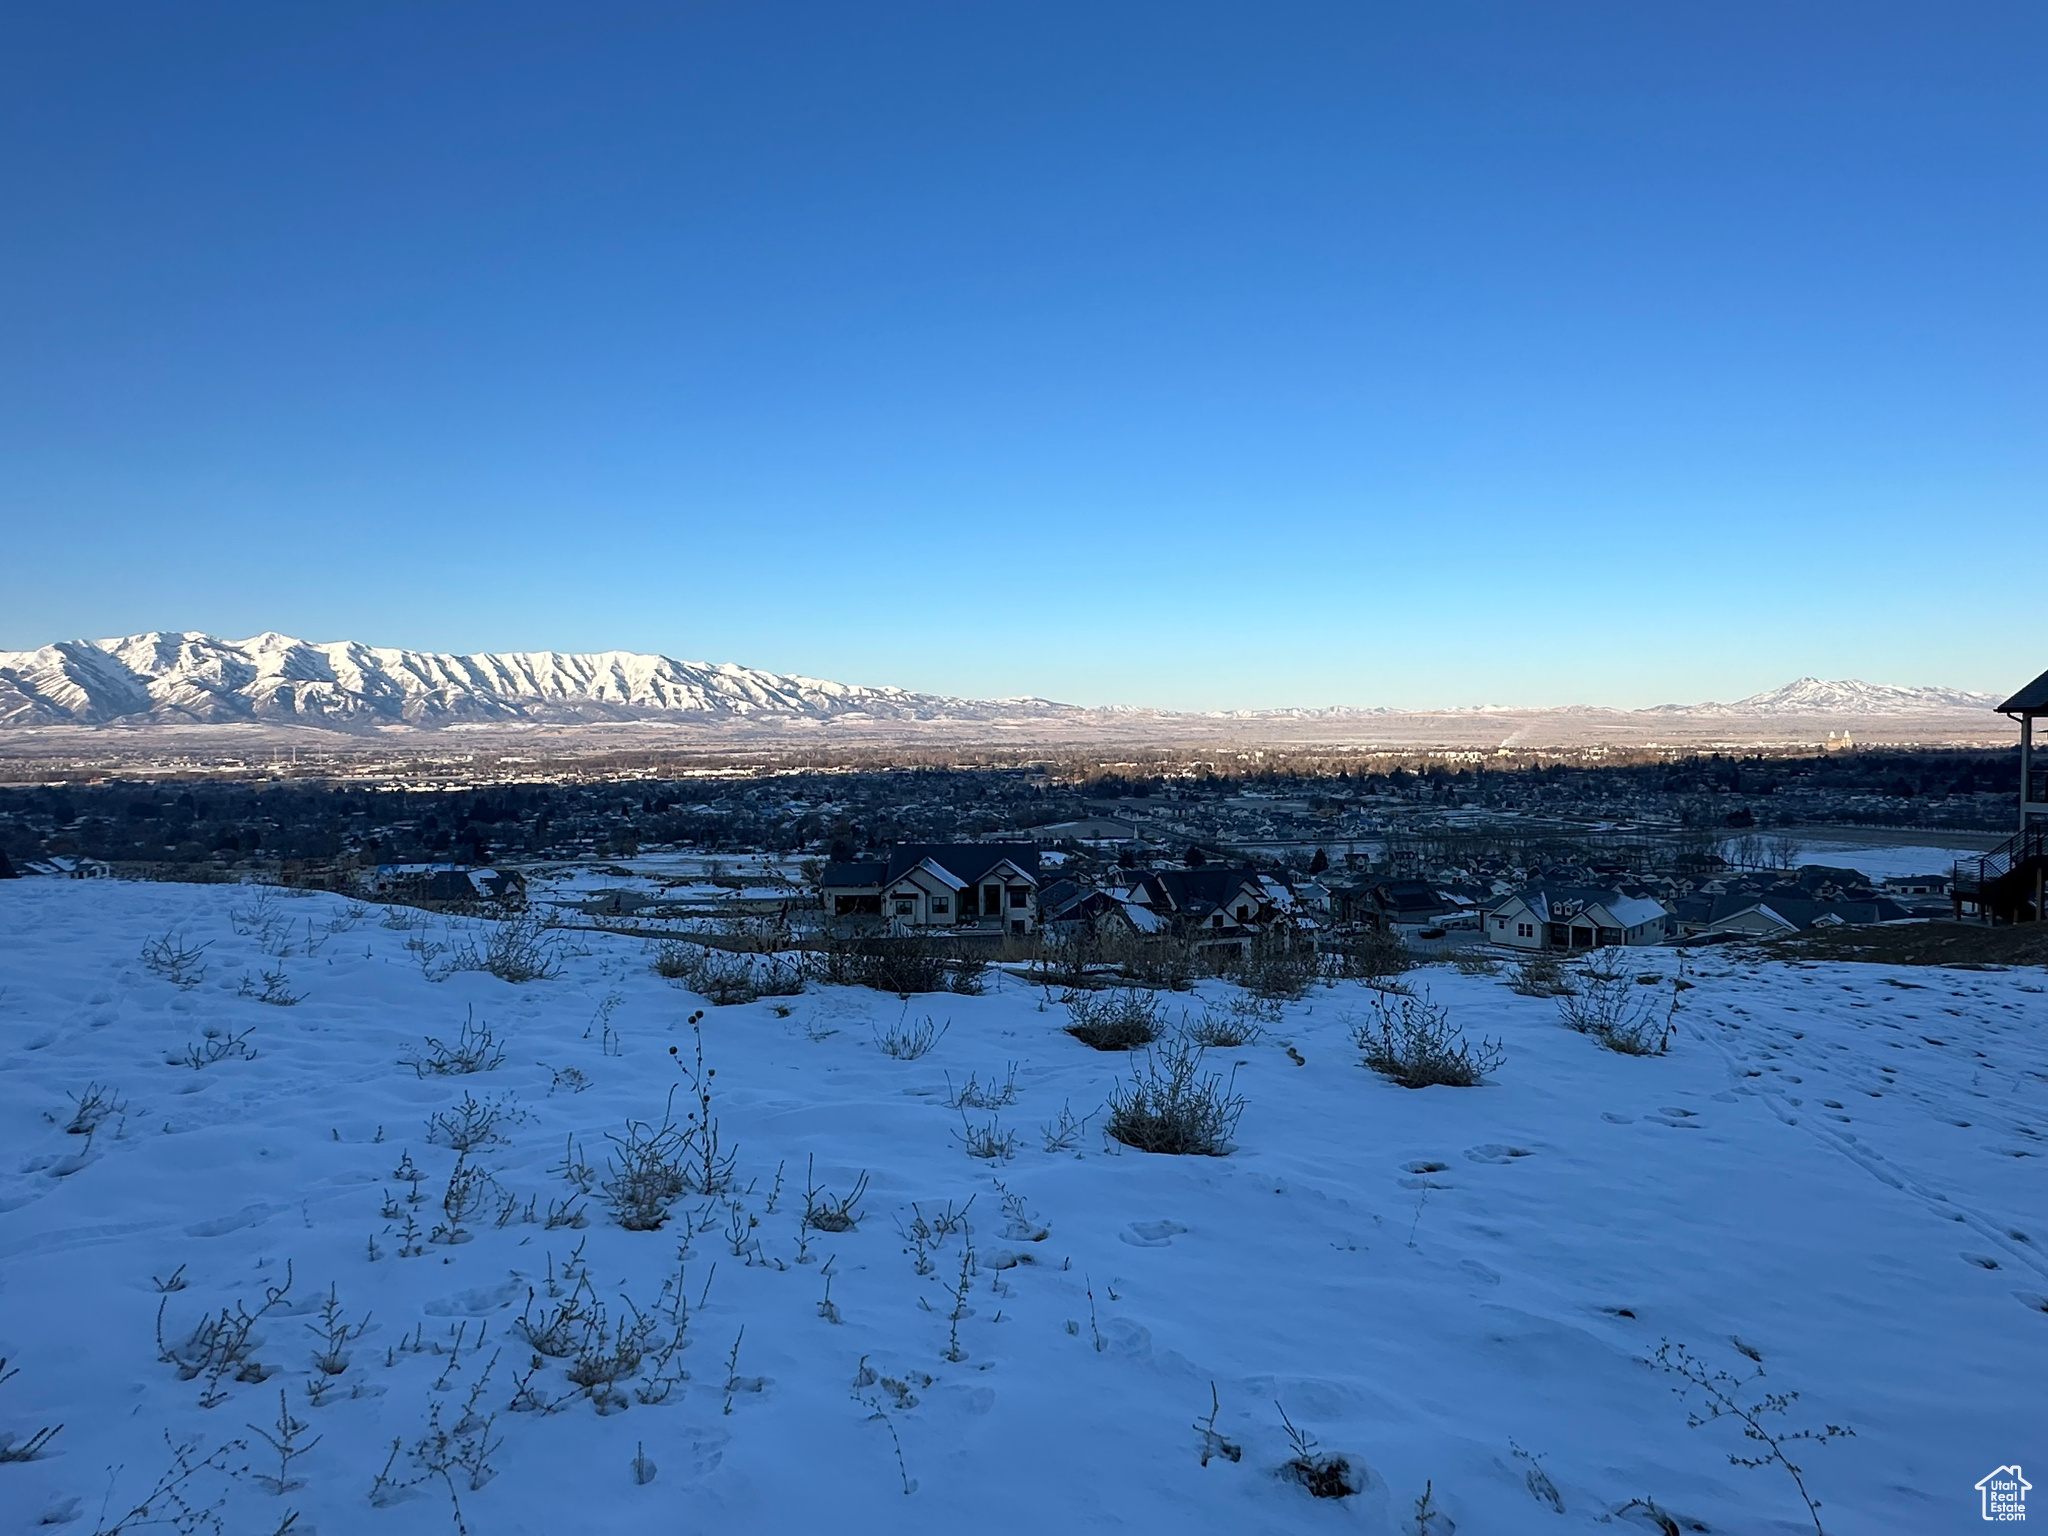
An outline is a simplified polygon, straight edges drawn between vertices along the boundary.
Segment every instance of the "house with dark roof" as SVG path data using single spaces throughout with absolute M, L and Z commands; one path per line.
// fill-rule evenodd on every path
M 1897 875 L 1885 877 L 1882 882 L 1883 891 L 1890 895 L 1943 895 L 1947 893 L 1951 876 L 1945 873 L 1932 873 L 1917 875 Z
M 1200 950 L 1240 954 L 1253 938 L 1264 932 L 1314 927 L 1314 923 L 1299 912 L 1291 891 L 1279 878 L 1245 867 L 1208 865 L 1199 867 L 1119 871 L 1119 882 L 1110 894 L 1135 911 L 1125 917 L 1136 927 L 1148 913 L 1154 921 L 1153 931 L 1170 931 L 1191 941 Z
M 1395 875 L 1373 877 L 1332 891 L 1332 915 L 1338 922 L 1360 924 L 1381 928 L 1405 926 L 1423 927 L 1440 923 L 1469 909 L 1437 886 L 1422 879 Z
M 1574 951 L 1607 947 L 1654 945 L 1668 937 L 1670 913 L 1661 901 L 1647 893 L 1618 887 L 1587 887 L 1535 884 L 1502 898 L 1482 914 L 1483 930 L 1488 941 L 1514 949 Z
M 835 922 L 876 922 L 898 932 L 988 932 L 1021 936 L 1036 932 L 1039 925 L 1039 850 L 1035 843 L 900 845 L 884 860 L 827 864 L 820 881 L 827 917 Z
M 525 880 L 518 872 L 451 863 L 386 863 L 377 865 L 366 882 L 370 894 L 407 899 L 457 903 L 510 901 L 525 896 Z

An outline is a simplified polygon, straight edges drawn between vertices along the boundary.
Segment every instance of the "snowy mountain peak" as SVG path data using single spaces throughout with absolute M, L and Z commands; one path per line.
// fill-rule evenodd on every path
M 1884 715 L 1932 710 L 1987 709 L 1998 701 L 1995 695 L 1935 687 L 1907 687 L 1873 684 L 1856 679 L 1832 680 L 1803 677 L 1780 687 L 1747 697 L 1726 708 L 1738 713 L 1761 715 L 1794 714 L 1839 714 Z

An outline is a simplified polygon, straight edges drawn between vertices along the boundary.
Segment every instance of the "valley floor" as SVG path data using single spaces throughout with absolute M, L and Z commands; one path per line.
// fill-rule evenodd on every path
M 1796 1391 L 1771 1431 L 1850 1427 L 1854 1436 L 1784 1442 L 1831 1533 L 1978 1529 L 1977 1479 L 2009 1463 L 2048 1465 L 2040 1403 L 2048 1373 L 2048 1001 L 2042 973 L 1693 957 L 1671 1054 L 1629 1059 L 1561 1026 L 1554 1003 L 1437 966 L 1408 978 L 1506 1054 L 1483 1087 L 1404 1090 L 1361 1068 L 1349 1032 L 1373 996 L 1356 982 L 1314 990 L 1248 1047 L 1209 1053 L 1247 1102 L 1229 1157 L 1152 1157 L 1104 1140 L 1100 1107 L 1135 1062 L 1076 1043 L 1056 996 L 1003 976 L 982 996 L 897 997 L 837 987 L 716 1010 L 654 974 L 640 942 L 580 932 L 559 976 L 518 985 L 447 964 L 473 926 L 387 927 L 384 909 L 226 888 L 28 880 L 0 883 L 0 1356 L 0 1432 L 18 1453 L 38 1426 L 64 1426 L 33 1459 L 0 1464 L 0 1530 L 113 1531 L 190 1446 L 182 1499 L 244 1533 L 989 1531 L 1397 1532 L 1437 1534 L 1658 1530 L 1650 1501 L 1689 1531 L 1798 1533 L 1816 1525 L 1784 1469 L 1730 1465 L 1760 1450 L 1654 1361 L 1664 1344 L 1741 1379 L 1740 1401 Z M 699 1008 L 711 1109 L 738 1182 L 723 1194 L 684 1193 L 659 1231 L 620 1227 L 602 1188 L 629 1121 L 686 1123 Z M 1348 1458 L 1358 1493 L 1320 1502 L 1289 1477 L 1284 1414 L 1325 1453 Z M 468 1077 L 408 1066 L 471 1022 L 489 1027 L 504 1060 Z M 803 1229 L 807 1180 L 823 1202 L 862 1189 L 850 1230 Z M 200 953 L 180 987 L 139 958 L 163 934 Z M 944 1033 L 921 1060 L 892 1059 L 879 1040 L 928 1019 Z M 962 1114 L 947 1100 L 1015 1070 L 1015 1102 Z M 1016 1138 L 1008 1159 L 970 1157 L 964 1138 L 990 1124 Z M 1218 982 L 1166 1002 L 1172 1018 L 1242 997 Z M 68 1127 L 97 1084 L 107 1111 L 89 1136 Z M 1070 1146 L 1048 1149 L 1063 1110 L 1088 1124 Z M 1650 950 L 1630 961 L 1669 980 L 1678 957 Z M 1241 1453 L 1201 1458 L 1214 1389 L 1214 1433 Z M 467 1094 L 475 1147 L 447 1146 Z M 236 1308 L 262 1313 L 237 1351 Z

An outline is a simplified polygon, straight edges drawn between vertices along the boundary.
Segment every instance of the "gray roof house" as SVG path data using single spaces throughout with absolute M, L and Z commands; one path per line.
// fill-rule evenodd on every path
M 1670 912 L 1656 897 L 1618 887 L 1589 887 L 1537 884 L 1512 893 L 1491 906 L 1482 916 L 1483 933 L 1490 942 L 1514 949 L 1573 951 L 1615 946 L 1637 946 L 1661 943 L 1670 931 Z
M 987 844 L 898 845 L 885 860 L 833 863 L 822 872 L 821 889 L 828 919 L 846 921 L 877 920 L 897 932 L 988 932 L 1024 936 L 1038 928 L 1039 852 L 1037 844 L 991 843 Z

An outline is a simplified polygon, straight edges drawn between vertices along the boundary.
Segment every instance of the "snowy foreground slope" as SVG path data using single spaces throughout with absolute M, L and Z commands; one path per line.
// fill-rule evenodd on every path
M 1702 955 L 1672 1055 L 1625 1059 L 1559 1026 L 1553 1004 L 1438 968 L 1412 978 L 1507 1054 L 1485 1087 L 1404 1091 L 1361 1069 L 1344 1021 L 1367 1010 L 1356 983 L 1313 992 L 1264 1043 L 1218 1055 L 1250 1102 L 1227 1159 L 1161 1158 L 1106 1146 L 1093 1126 L 1075 1150 L 1047 1152 L 1039 1126 L 1096 1110 L 1127 1063 L 1061 1034 L 1065 1013 L 1019 981 L 907 1004 L 951 1027 L 924 1060 L 891 1060 L 875 1043 L 907 1005 L 848 988 L 707 1011 L 702 1030 L 717 1115 L 744 1190 L 727 1202 L 685 1196 L 662 1231 L 624 1231 L 593 1196 L 583 1230 L 521 1220 L 574 1192 L 557 1170 L 572 1143 L 597 1167 L 626 1118 L 655 1120 L 694 1049 L 692 996 L 653 974 L 639 942 L 589 933 L 560 978 L 514 986 L 474 971 L 430 981 L 383 914 L 324 897 L 279 901 L 292 930 L 252 923 L 247 889 L 21 881 L 0 885 L 0 1345 L 16 1376 L 0 1387 L 0 1434 L 64 1425 L 37 1459 L 0 1465 L 0 1530 L 112 1530 L 170 1464 L 165 1435 L 246 1474 L 197 1473 L 183 1491 L 235 1533 L 436 1533 L 457 1529 L 447 1483 L 433 1476 L 369 1496 L 396 1438 L 393 1485 L 424 1476 L 411 1450 L 434 1426 L 488 1452 L 488 1476 L 449 1473 L 469 1532 L 1409 1531 L 1426 1485 L 1441 1533 L 1653 1530 L 1636 1499 L 1723 1533 L 1814 1529 L 1785 1472 L 1729 1465 L 1747 1446 L 1725 1421 L 1695 1430 L 1652 1354 L 1669 1339 L 1721 1370 L 1767 1369 L 1762 1388 L 1801 1392 L 1777 1427 L 1852 1426 L 1854 1438 L 1792 1445 L 1831 1533 L 1978 1529 L 1976 1480 L 2003 1464 L 2048 1465 L 2040 1408 L 2048 1375 L 2048 1114 L 2042 973 L 1758 966 Z M 534 1353 L 514 1324 L 546 1312 L 578 1253 L 611 1324 L 635 1306 L 667 1332 L 680 1249 L 688 1307 L 681 1380 L 661 1403 L 650 1358 L 603 1415 L 550 1358 L 510 1409 Z M 428 1120 L 471 1093 L 526 1117 L 467 1158 L 495 1181 L 464 1242 L 405 1244 L 403 1158 L 420 1171 L 419 1233 L 437 1226 L 455 1153 L 427 1139 Z M 291 1289 L 253 1328 L 254 1377 L 180 1378 L 156 1338 L 185 1353 L 206 1314 L 259 1306 L 290 1270 Z M 945 1090 L 1017 1066 L 1016 1155 L 995 1165 L 966 1156 Z M 470 1009 L 508 1044 L 502 1066 L 470 1077 L 423 1076 L 402 1063 L 428 1034 L 452 1041 Z M 1365 1481 L 1356 1497 L 1320 1502 L 1278 1472 L 1290 1453 L 1275 1403 Z M 807 1161 L 835 1196 L 869 1174 L 856 1230 L 798 1237 Z M 138 962 L 144 942 L 173 928 L 208 944 L 204 983 L 181 990 Z M 315 1326 L 328 1295 L 367 1330 L 313 1406 Z M 959 1308 L 964 1233 L 936 1242 L 921 1276 L 904 1229 L 968 1200 L 974 1264 Z M 64 1129 L 89 1082 L 117 1089 L 127 1108 L 88 1137 Z M 256 1050 L 202 1067 L 167 1064 L 211 1027 Z M 280 1388 L 308 1451 L 285 1468 L 250 1426 L 277 1432 Z M 1240 1460 L 1199 1461 L 1212 1381 Z M 237 993 L 241 978 L 281 968 L 302 1002 L 277 1008 Z M 1540 1460 L 1564 1507 L 1534 1495 L 1517 1446 Z

